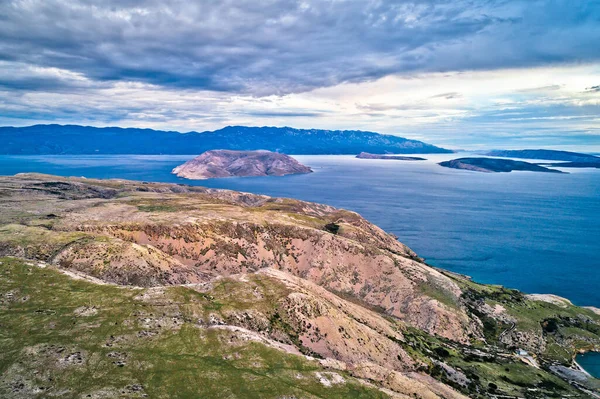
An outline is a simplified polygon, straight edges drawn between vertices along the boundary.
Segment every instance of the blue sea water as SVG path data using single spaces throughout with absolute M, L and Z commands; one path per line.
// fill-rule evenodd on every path
M 115 178 L 192 184 L 315 201 L 356 211 L 389 232 L 393 233 L 433 265 L 472 276 L 478 282 L 500 284 L 529 293 L 551 293 L 566 297 L 579 305 L 600 306 L 600 170 L 586 169 L 571 169 L 569 174 L 520 172 L 489 174 L 443 168 L 435 163 L 468 154 L 427 155 L 428 161 L 359 160 L 351 156 L 296 156 L 297 160 L 315 169 L 312 174 L 277 177 L 234 178 L 193 181 L 178 178 L 170 173 L 171 169 L 193 156 L 149 156 L 127 155 L 105 156 L 0 156 L 0 174 L 6 175 L 24 172 L 39 172 L 68 176 L 83 176 L 91 178 Z
M 600 378 L 600 352 L 588 352 L 583 354 L 579 354 L 576 359 L 577 363 L 583 368 L 590 374 L 596 378 Z

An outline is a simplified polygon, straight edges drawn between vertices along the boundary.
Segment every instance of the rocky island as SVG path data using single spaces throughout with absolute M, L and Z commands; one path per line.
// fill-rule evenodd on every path
M 499 286 L 478 284 L 466 277 L 429 266 L 407 246 L 354 212 L 302 201 L 175 184 L 69 178 L 32 174 L 10 177 L 0 177 L 0 320 L 2 340 L 0 394 L 2 398 L 57 397 L 100 397 L 361 398 L 460 398 L 525 397 L 529 398 L 598 397 L 600 382 L 577 370 L 572 358 L 580 351 L 600 349 L 600 310 L 577 307 L 560 297 L 526 294 Z
M 562 162 L 558 163 L 542 163 L 539 165 L 545 166 L 565 168 L 593 168 L 600 169 L 600 162 Z
M 222 150 L 211 150 L 205 152 L 199 156 L 173 169 L 172 173 L 184 178 L 191 179 L 205 179 L 214 178 L 252 176 L 280 176 L 292 174 L 298 174 L 311 173 L 312 169 L 303 165 L 293 158 L 287 155 L 279 153 L 267 151 L 244 151 Z
M 427 159 L 421 157 L 403 156 L 394 155 L 376 154 L 369 153 L 365 152 L 362 152 L 356 156 L 356 158 L 363 159 L 380 159 L 393 160 L 416 161 L 425 160 Z
M 526 171 L 556 173 L 566 173 L 558 170 L 551 169 L 535 164 L 522 161 L 517 161 L 506 159 L 475 157 L 471 158 L 462 158 L 441 162 L 438 165 L 449 168 L 491 173 L 496 172 Z
M 537 149 L 526 149 L 524 150 L 496 150 L 488 152 L 486 155 L 496 157 L 521 158 L 526 159 L 554 160 L 559 161 L 566 161 L 580 163 L 578 162 L 600 163 L 600 157 L 589 154 L 565 151 Z

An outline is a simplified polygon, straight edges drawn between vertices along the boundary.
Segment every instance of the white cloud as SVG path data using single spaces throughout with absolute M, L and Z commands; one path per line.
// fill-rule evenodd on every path
M 110 125 L 145 127 L 184 131 L 216 129 L 228 124 L 257 125 L 288 125 L 305 128 L 360 129 L 402 135 L 451 146 L 468 146 L 469 140 L 483 143 L 517 136 L 543 138 L 542 132 L 550 137 L 559 133 L 567 137 L 595 137 L 600 134 L 600 92 L 590 92 L 587 88 L 600 81 L 600 67 L 596 65 L 576 65 L 559 67 L 421 74 L 410 77 L 400 75 L 384 77 L 376 81 L 344 84 L 296 94 L 260 97 L 204 90 L 176 89 L 136 82 L 118 82 L 64 92 L 46 91 L 27 91 L 15 97 L 11 91 L 0 92 L 1 106 L 4 110 L 0 124 L 27 124 L 38 122 L 82 123 L 101 126 Z

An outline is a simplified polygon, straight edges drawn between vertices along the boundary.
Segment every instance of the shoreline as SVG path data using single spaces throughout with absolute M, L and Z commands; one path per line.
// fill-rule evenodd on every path
M 589 353 L 595 353 L 599 355 L 600 357 L 600 351 L 593 349 L 591 350 L 585 350 L 579 351 L 574 355 L 573 360 L 573 365 L 575 369 L 583 373 L 590 378 L 598 378 L 594 376 L 589 372 L 582 366 L 577 361 L 577 356 L 582 355 Z
M 591 378 L 595 378 L 587 371 L 574 359 L 573 361 L 573 365 L 574 365 L 576 370 L 582 373 Z

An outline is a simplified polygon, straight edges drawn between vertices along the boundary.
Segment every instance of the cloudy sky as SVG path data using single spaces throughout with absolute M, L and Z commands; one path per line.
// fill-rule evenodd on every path
M 369 130 L 415 138 L 455 148 L 510 147 L 586 148 L 600 150 L 600 0 L 436 0 L 404 1 L 332 0 L 328 1 L 246 0 L 0 0 L 0 125 L 28 125 L 38 123 L 71 123 L 101 126 L 134 126 L 184 131 L 211 130 L 234 124 Z

